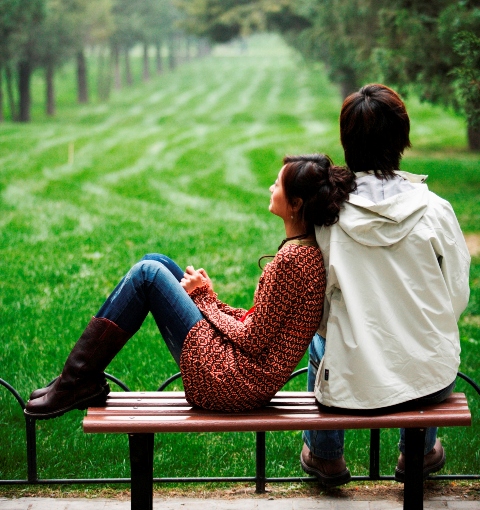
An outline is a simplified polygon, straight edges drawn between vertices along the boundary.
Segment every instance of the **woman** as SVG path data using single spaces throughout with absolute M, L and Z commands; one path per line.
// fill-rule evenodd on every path
M 254 307 L 249 311 L 233 308 L 218 300 L 206 271 L 189 266 L 184 273 L 171 259 L 162 255 L 148 255 L 130 270 L 91 321 L 69 355 L 61 374 L 51 386 L 33 392 L 25 410 L 26 415 L 39 419 L 53 418 L 73 409 L 84 409 L 89 406 L 104 404 L 108 391 L 103 371 L 127 341 L 140 327 L 150 310 L 166 343 L 181 370 L 187 400 L 194 405 L 213 410 L 238 411 L 259 407 L 268 402 L 285 383 L 305 352 L 321 321 L 325 284 L 325 274 L 322 257 L 314 236 L 314 225 L 330 225 L 336 221 L 341 205 L 352 189 L 353 175 L 347 170 L 335 166 L 324 154 L 300 157 L 286 157 L 277 179 L 270 189 L 271 195 L 269 210 L 284 221 L 286 237 L 273 260 L 265 266 L 255 294 Z

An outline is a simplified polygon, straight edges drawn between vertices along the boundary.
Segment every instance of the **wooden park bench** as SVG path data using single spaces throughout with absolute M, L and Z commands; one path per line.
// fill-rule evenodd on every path
M 423 452 L 426 426 L 471 426 L 471 416 L 464 393 L 456 393 L 440 404 L 411 411 L 386 414 L 356 414 L 352 413 L 342 414 L 321 411 L 315 401 L 313 393 L 281 391 L 277 394 L 267 406 L 259 409 L 238 413 L 214 412 L 192 407 L 185 399 L 183 392 L 111 392 L 104 408 L 89 408 L 83 423 L 85 433 L 127 433 L 129 438 L 131 473 L 131 510 L 153 510 L 153 470 L 154 434 L 162 432 L 251 432 L 264 433 L 268 431 L 354 429 L 406 428 L 406 458 L 404 492 L 404 509 L 409 510 L 423 509 Z

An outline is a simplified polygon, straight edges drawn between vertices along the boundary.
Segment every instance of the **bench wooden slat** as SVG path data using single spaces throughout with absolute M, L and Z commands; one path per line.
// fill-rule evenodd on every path
M 192 406 L 183 398 L 173 398 L 163 399 L 149 398 L 141 399 L 137 398 L 133 399 L 125 398 L 120 398 L 110 399 L 107 400 L 106 406 L 110 407 L 130 405 L 137 405 L 138 402 L 142 407 L 167 405 L 170 406 Z M 280 405 L 289 406 L 295 406 L 304 404 L 307 405 L 317 405 L 314 398 L 293 398 L 279 399 L 275 398 L 264 407 Z
M 126 405 L 104 408 L 90 408 L 88 416 L 100 416 L 113 415 L 111 416 L 140 415 L 144 416 L 151 415 L 169 415 L 197 417 L 201 419 L 207 416 L 211 416 L 211 412 L 207 412 L 187 406 L 131 406 Z M 345 414 L 337 413 L 322 413 L 316 405 L 288 406 L 279 405 L 272 407 L 262 408 L 260 412 L 258 410 L 233 414 L 238 419 L 244 419 L 245 416 L 251 419 L 265 417 L 265 419 L 281 414 L 289 414 L 293 416 L 309 414 L 323 420 L 334 419 L 340 416 L 352 416 L 352 413 Z M 470 411 L 465 405 L 455 405 L 448 407 L 439 407 L 435 406 L 434 411 L 430 411 L 429 408 L 400 413 L 390 413 L 394 416 L 403 419 L 408 416 L 427 415 L 440 412 L 453 416 L 458 414 L 459 416 Z M 354 417 L 363 418 L 370 420 L 374 420 L 379 417 L 375 415 L 354 415 Z M 224 413 L 215 413 L 215 416 L 222 416 Z
M 157 399 L 172 398 L 184 398 L 184 391 L 166 391 L 156 392 L 158 391 L 126 392 L 114 391 L 108 395 L 109 400 L 120 398 L 153 398 Z M 314 393 L 305 391 L 280 391 L 274 398 L 282 398 L 286 397 L 293 398 L 297 398 L 314 397 Z
M 126 405 L 120 406 L 107 407 L 108 411 L 104 408 L 89 408 L 88 416 L 123 415 L 166 415 L 189 416 L 201 417 L 206 415 L 210 416 L 212 412 L 202 412 L 202 410 L 194 409 L 190 406 L 166 406 L 160 405 L 156 406 L 152 405 L 139 407 Z M 270 407 L 262 409 L 262 415 L 266 416 L 275 415 L 282 411 L 286 413 L 289 412 L 299 414 L 303 413 L 318 414 L 318 407 L 313 405 L 302 405 L 294 408 L 291 406 L 280 406 Z M 235 413 L 234 416 L 242 419 L 246 413 Z M 249 417 L 255 416 L 253 411 L 248 414 Z M 217 413 L 221 415 L 224 413 Z
M 168 392 L 167 396 L 159 392 L 143 392 L 143 393 L 114 392 L 109 395 L 106 407 L 119 406 L 133 406 L 137 405 L 143 407 L 153 406 L 156 407 L 165 405 L 172 406 L 178 405 L 182 407 L 191 406 L 186 400 L 183 392 Z M 264 407 L 269 407 L 281 405 L 286 406 L 311 405 L 317 407 L 316 401 L 313 393 L 301 392 L 281 392 L 276 394 L 269 403 Z M 447 402 L 449 408 L 456 403 L 463 405 L 467 405 L 465 397 L 461 393 L 451 394 Z M 437 404 L 437 408 L 440 409 L 442 404 Z
M 141 408 L 156 407 L 175 407 L 175 406 L 192 408 L 185 398 L 183 392 L 177 392 L 180 394 L 175 397 L 169 396 L 166 398 L 152 391 L 150 395 L 145 395 L 141 398 L 137 396 L 131 398 L 127 393 L 123 393 L 119 396 L 110 394 L 105 407 L 107 408 L 122 407 L 135 407 Z M 262 409 L 281 406 L 293 406 L 296 408 L 302 406 L 308 406 L 318 409 L 317 404 L 313 395 L 285 396 L 278 394 Z M 454 406 L 467 407 L 467 402 L 463 394 L 452 394 L 445 403 L 436 404 L 436 408 L 440 410 L 445 406 L 451 410 Z M 372 411 L 372 413 L 382 414 L 384 411 L 380 410 Z M 349 414 L 354 414 L 354 411 L 349 411 Z M 202 412 L 202 410 L 197 411 Z
M 267 407 L 239 413 L 228 413 L 207 411 L 189 406 L 179 391 L 178 398 L 172 398 L 172 391 L 165 399 L 156 392 L 142 392 L 142 397 L 123 393 L 122 398 L 109 397 L 105 408 L 90 408 L 83 424 L 85 432 L 128 433 L 181 432 L 254 431 L 297 430 L 308 429 L 347 429 L 446 426 L 470 426 L 471 417 L 464 394 L 454 394 L 443 403 L 417 410 L 379 415 L 341 414 L 320 411 L 314 403 L 314 397 L 299 393 L 297 404 L 284 405 L 284 395 L 277 396 Z

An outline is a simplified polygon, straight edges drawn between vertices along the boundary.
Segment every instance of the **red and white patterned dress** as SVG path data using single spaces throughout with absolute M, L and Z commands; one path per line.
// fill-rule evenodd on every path
M 197 323 L 190 331 L 185 340 L 181 355 L 180 364 L 186 397 L 190 403 L 206 409 L 236 412 L 265 405 L 285 383 L 301 359 L 319 325 L 322 313 L 326 279 L 322 256 L 318 247 L 287 243 L 265 267 L 254 295 L 254 310 L 243 319 L 247 310 L 230 307 L 208 293 L 207 287 L 196 288 L 190 296 L 206 318 Z

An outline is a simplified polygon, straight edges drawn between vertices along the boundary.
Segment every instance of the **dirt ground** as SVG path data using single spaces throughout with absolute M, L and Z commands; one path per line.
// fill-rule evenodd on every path
M 202 497 L 216 499 L 237 499 L 248 497 L 275 499 L 301 497 L 323 497 L 337 498 L 343 500 L 384 500 L 403 501 L 403 485 L 395 482 L 362 482 L 357 484 L 352 483 L 340 488 L 325 490 L 314 484 L 273 484 L 267 485 L 267 493 L 262 495 L 255 495 L 255 488 L 250 485 L 243 487 L 237 486 L 231 489 L 204 490 L 170 491 L 166 494 L 163 490 L 155 491 L 155 495 L 173 497 Z M 472 500 L 480 500 L 480 482 L 471 483 L 463 481 L 453 482 L 442 482 L 426 481 L 424 491 L 425 499 L 458 499 L 467 501 Z
M 471 256 L 480 256 L 480 234 L 465 234 L 465 239 Z
M 337 498 L 343 500 L 384 500 L 403 501 L 403 485 L 395 482 L 386 481 L 384 482 L 352 482 L 340 488 L 324 490 L 315 484 L 306 483 L 272 484 L 267 485 L 267 493 L 256 495 L 254 484 L 231 484 L 229 488 L 216 488 L 206 485 L 190 485 L 183 488 L 155 487 L 154 496 L 168 498 L 230 499 L 250 498 L 254 497 L 259 498 L 276 499 L 302 497 L 321 497 Z M 10 497 L 15 498 L 32 496 L 37 497 L 78 498 L 109 498 L 123 500 L 131 498 L 129 489 L 111 488 L 106 489 L 94 488 L 82 490 L 70 490 L 66 487 L 58 488 L 38 487 L 5 487 L 0 488 L 0 497 Z M 426 481 L 424 491 L 425 499 L 450 499 L 469 501 L 480 500 L 480 481 L 463 481 Z

